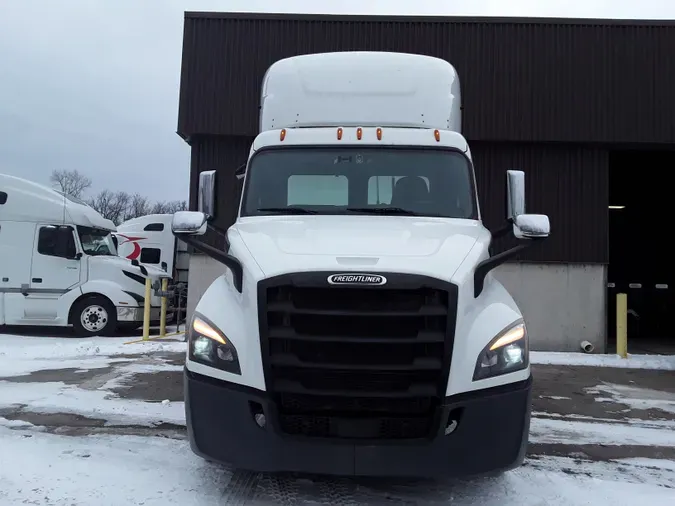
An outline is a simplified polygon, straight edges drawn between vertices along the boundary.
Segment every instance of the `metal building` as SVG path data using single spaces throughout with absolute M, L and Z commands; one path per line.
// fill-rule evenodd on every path
M 528 211 L 550 215 L 553 235 L 542 248 L 531 251 L 517 263 L 503 265 L 498 274 L 521 306 L 529 326 L 535 350 L 575 350 L 584 338 L 603 350 L 606 336 L 606 278 L 608 258 L 608 213 L 610 152 L 631 147 L 675 144 L 675 58 L 675 23 L 663 22 L 582 20 L 298 15 L 187 12 L 185 18 L 178 132 L 191 146 L 191 206 L 195 205 L 198 172 L 211 169 L 218 170 L 220 227 L 227 227 L 235 218 L 240 189 L 233 171 L 246 161 L 250 144 L 257 133 L 260 87 L 265 70 L 278 59 L 300 54 L 344 50 L 383 50 L 433 55 L 450 61 L 460 73 L 464 105 L 464 133 L 471 145 L 479 187 L 480 205 L 488 228 L 502 224 L 505 210 L 505 171 L 510 168 L 525 169 L 528 183 Z M 222 269 L 213 261 L 196 254 L 192 262 L 189 309 Z

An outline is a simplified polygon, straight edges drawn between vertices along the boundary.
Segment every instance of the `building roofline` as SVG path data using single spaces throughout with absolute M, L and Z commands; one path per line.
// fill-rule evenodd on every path
M 603 19 L 597 18 L 519 17 L 458 16 L 439 15 L 437 16 L 399 15 L 325 14 L 282 13 L 185 11 L 185 19 L 229 19 L 252 20 L 287 20 L 318 21 L 353 21 L 405 22 L 444 23 L 491 24 L 558 25 L 599 26 L 626 26 L 675 27 L 675 20 L 663 19 Z

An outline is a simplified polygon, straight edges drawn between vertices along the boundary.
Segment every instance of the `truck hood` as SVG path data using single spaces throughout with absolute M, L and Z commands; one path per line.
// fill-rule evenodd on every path
M 113 269 L 127 270 L 141 275 L 141 272 L 139 268 L 132 265 L 130 260 L 122 257 L 110 255 L 102 255 L 100 256 L 90 256 L 89 258 L 90 264 L 99 265 L 103 265 Z M 149 275 L 154 278 L 166 273 L 162 270 L 153 266 L 143 264 L 147 270 Z
M 144 296 L 145 286 L 145 280 L 139 268 L 132 265 L 130 260 L 116 256 L 88 256 L 89 280 L 102 279 L 117 284 L 122 290 L 135 293 L 141 296 Z M 154 280 L 164 273 L 161 269 L 151 266 L 146 266 L 149 276 Z M 153 295 L 151 305 L 159 305 L 159 298 Z
M 489 240 L 489 234 L 479 221 L 417 217 L 363 216 L 330 216 L 322 216 L 241 218 L 232 228 L 232 239 L 239 237 L 266 277 L 292 272 L 314 270 L 360 270 L 393 271 L 438 276 L 441 272 L 447 279 L 452 276 L 478 240 Z M 233 253 L 236 248 L 233 241 Z

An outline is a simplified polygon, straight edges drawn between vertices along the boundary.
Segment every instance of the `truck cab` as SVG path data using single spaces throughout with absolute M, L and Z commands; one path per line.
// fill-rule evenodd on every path
M 247 165 L 238 174 L 245 179 L 237 220 L 227 231 L 227 248 L 223 251 L 198 239 L 212 226 L 217 200 L 214 170 L 200 174 L 199 211 L 175 213 L 172 232 L 229 269 L 209 287 L 197 305 L 188 330 L 185 393 L 188 433 L 193 451 L 206 458 L 257 471 L 299 471 L 343 475 L 446 477 L 499 472 L 521 465 L 525 454 L 530 420 L 531 377 L 527 328 L 517 304 L 491 271 L 551 232 L 547 216 L 525 213 L 524 172 L 507 170 L 507 202 L 503 228 L 491 231 L 483 226 L 470 147 L 461 133 L 461 93 L 458 75 L 450 63 L 426 56 L 375 52 L 345 52 L 298 56 L 280 61 L 271 66 L 263 79 L 259 134 L 252 145 Z M 490 245 L 497 235 L 513 234 L 521 243 L 515 248 L 491 256 Z
M 135 260 L 146 266 L 162 269 L 170 276 L 172 297 L 170 303 L 176 316 L 181 316 L 186 306 L 189 265 L 189 256 L 187 245 L 172 234 L 171 227 L 173 214 L 150 214 L 130 219 L 117 226 L 117 230 L 113 234 L 113 240 L 117 247 L 118 255 L 129 260 Z
M 143 310 L 146 278 L 158 279 L 166 274 L 157 268 L 147 268 L 119 257 L 112 236 L 116 228 L 113 222 L 104 218 L 84 202 L 58 191 L 18 177 L 0 174 L 0 187 L 3 195 L 0 206 L 0 325 L 61 326 L 72 326 L 78 336 L 113 335 L 116 331 L 136 328 L 143 324 Z M 160 298 L 151 296 L 151 319 L 159 320 Z

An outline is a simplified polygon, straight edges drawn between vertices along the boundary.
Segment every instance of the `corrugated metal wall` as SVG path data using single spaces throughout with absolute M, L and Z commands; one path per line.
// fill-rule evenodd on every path
M 472 147 L 483 219 L 488 227 L 497 228 L 503 223 L 505 212 L 505 171 L 511 167 L 526 170 L 528 196 L 527 207 L 530 212 L 549 214 L 552 223 L 553 235 L 541 249 L 529 251 L 522 259 L 555 262 L 603 263 L 608 261 L 607 231 L 608 227 L 608 158 L 605 150 L 572 145 L 551 145 L 474 142 Z M 217 136 L 199 136 L 192 141 L 191 207 L 195 209 L 198 172 L 203 170 L 218 169 L 218 225 L 224 229 L 233 223 L 237 213 L 240 194 L 240 186 L 234 175 L 235 169 L 247 160 L 252 137 Z M 214 244 L 223 243 L 214 235 L 208 239 Z M 497 251 L 506 245 L 497 244 Z
M 477 177 L 479 196 L 484 222 L 491 229 L 496 229 L 503 223 L 506 205 L 506 169 L 522 169 L 526 172 L 527 211 L 534 213 L 547 214 L 551 221 L 552 235 L 543 245 L 526 253 L 522 259 L 552 262 L 607 263 L 608 259 L 608 184 L 609 171 L 608 154 L 606 150 L 579 145 L 499 143 L 473 142 L 471 148 Z M 496 250 L 502 249 L 507 245 L 499 240 Z
M 427 54 L 444 58 L 455 65 L 461 77 L 465 110 L 465 136 L 470 140 L 593 143 L 675 143 L 675 57 L 675 23 L 647 24 L 542 21 L 504 20 L 431 19 L 427 20 L 304 16 L 186 14 L 178 132 L 185 137 L 202 134 L 251 136 L 257 134 L 260 84 L 265 70 L 277 59 L 310 52 L 344 50 L 387 50 Z

